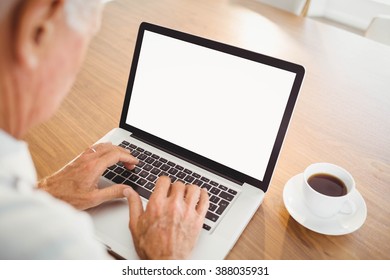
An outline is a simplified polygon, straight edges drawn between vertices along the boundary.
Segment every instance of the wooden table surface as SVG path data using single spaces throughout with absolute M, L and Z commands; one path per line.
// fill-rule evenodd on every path
M 252 0 L 149 0 L 137 1 L 121 0 L 109 3 L 105 9 L 101 31 L 92 42 L 84 64 L 70 93 L 55 116 L 48 122 L 33 129 L 27 137 L 39 177 L 47 176 L 61 167 L 110 130 L 118 125 L 138 28 L 142 21 L 150 22 L 302 64 L 306 69 L 306 76 L 272 181 L 263 203 L 226 259 L 390 259 L 390 47 L 369 40 L 323 24 L 310 19 L 296 16 L 258 3 Z M 365 223 L 358 231 L 342 236 L 327 236 L 308 230 L 295 221 L 286 210 L 282 198 L 283 188 L 288 179 L 301 172 L 310 164 L 316 162 L 330 162 L 346 168 L 354 176 L 357 186 L 367 205 L 368 213 Z

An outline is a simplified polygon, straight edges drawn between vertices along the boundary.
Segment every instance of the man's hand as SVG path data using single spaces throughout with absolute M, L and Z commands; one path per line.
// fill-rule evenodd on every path
M 72 162 L 51 176 L 44 179 L 38 183 L 38 188 L 43 189 L 55 197 L 69 203 L 78 209 L 82 210 L 90 208 L 115 198 L 123 197 L 123 190 L 129 186 L 124 185 L 115 185 L 102 189 L 98 189 L 97 185 L 99 178 L 106 168 L 118 162 L 123 162 L 126 168 L 133 169 L 139 161 L 131 155 L 129 151 L 121 147 L 115 146 L 110 143 L 105 143 L 96 145 L 88 149 Z
M 128 200 L 130 212 L 130 220 L 129 225 L 136 250 L 141 259 L 184 259 L 188 258 L 199 236 L 209 204 L 209 200 L 207 190 L 194 185 L 185 185 L 179 181 L 172 184 L 169 178 L 163 176 L 157 181 L 155 189 L 150 198 L 145 211 L 143 209 L 141 200 L 138 194 L 131 188 L 124 190 L 124 194 Z

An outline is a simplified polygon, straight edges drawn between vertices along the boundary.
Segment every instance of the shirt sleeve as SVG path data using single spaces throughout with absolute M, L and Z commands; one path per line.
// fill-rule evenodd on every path
M 110 257 L 101 243 L 96 240 L 93 228 L 93 223 L 87 213 L 78 211 L 66 203 L 56 199 L 43 191 L 37 190 L 33 190 L 29 193 L 20 193 L 14 190 L 0 186 L 0 259 L 110 259 Z

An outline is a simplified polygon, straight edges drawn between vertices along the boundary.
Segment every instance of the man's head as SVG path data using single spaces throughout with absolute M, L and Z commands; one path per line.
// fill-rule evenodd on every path
M 0 128 L 18 138 L 22 137 L 30 127 L 49 118 L 55 111 L 73 83 L 84 56 L 86 49 L 91 38 L 99 29 L 101 8 L 101 0 L 0 0 Z

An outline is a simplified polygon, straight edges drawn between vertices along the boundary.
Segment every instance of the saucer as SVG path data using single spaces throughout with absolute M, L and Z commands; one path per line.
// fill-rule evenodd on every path
M 360 193 L 356 189 L 351 196 L 351 200 L 355 203 L 357 209 L 354 213 L 349 215 L 343 214 L 337 214 L 329 218 L 322 218 L 312 213 L 306 205 L 303 199 L 302 188 L 304 181 L 302 173 L 291 178 L 284 187 L 283 196 L 284 203 L 289 213 L 298 223 L 311 230 L 322 234 L 331 235 L 342 235 L 350 233 L 360 228 L 363 224 L 367 215 L 367 210 L 365 202 Z

